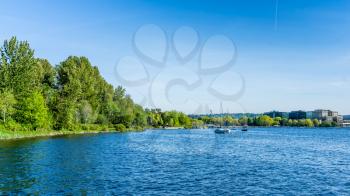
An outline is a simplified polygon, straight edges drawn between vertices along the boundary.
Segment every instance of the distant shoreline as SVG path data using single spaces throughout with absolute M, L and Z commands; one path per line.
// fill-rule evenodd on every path
M 131 129 L 126 131 L 106 130 L 102 130 L 80 131 L 15 131 L 17 132 L 9 131 L 0 131 L 0 141 L 16 140 L 23 139 L 45 138 L 46 137 L 64 136 L 73 135 L 86 135 L 90 134 L 111 133 L 121 133 L 136 132 L 140 132 L 150 130 L 162 130 L 166 131 L 175 130 L 181 130 L 186 129 L 183 127 L 168 127 L 164 128 L 148 128 L 141 130 Z M 278 127 L 270 126 L 251 126 L 248 128 L 285 128 L 308 129 L 336 129 L 347 128 L 345 127 L 304 127 L 282 126 Z M 213 128 L 190 128 L 194 130 L 203 129 L 215 129 Z M 238 129 L 241 127 L 236 127 L 234 128 Z

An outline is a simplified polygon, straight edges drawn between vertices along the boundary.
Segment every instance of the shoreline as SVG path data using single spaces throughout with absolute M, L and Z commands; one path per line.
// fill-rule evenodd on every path
M 75 135 L 92 134 L 107 133 L 118 132 L 120 131 L 110 130 L 106 130 L 102 131 L 96 130 L 93 130 L 89 131 L 46 131 L 42 132 L 42 131 L 37 132 L 33 131 L 26 131 L 10 133 L 12 131 L 6 131 L 6 133 L 8 133 L 6 136 L 0 136 L 0 141 L 16 140 L 23 139 L 30 139 L 48 137 L 62 136 L 69 135 Z M 4 131 L 0 131 L 1 134 Z
M 53 131 L 55 130 L 49 131 L 8 131 L 0 130 L 0 142 L 3 141 L 13 140 L 26 139 L 30 139 L 48 137 L 52 137 L 70 135 L 81 135 L 90 134 L 111 133 L 121 133 L 136 132 L 140 132 L 145 131 L 149 129 L 157 129 L 172 130 L 176 130 L 185 129 L 182 127 L 176 127 L 158 128 L 154 128 L 146 127 L 148 128 L 140 129 L 130 129 L 123 131 L 116 131 L 116 130 L 112 128 L 108 130 L 90 130 L 70 131 Z
M 145 131 L 150 129 L 159 130 L 181 130 L 185 128 L 175 127 L 168 127 L 166 128 L 147 128 L 140 130 L 132 129 L 124 131 L 117 131 L 113 129 L 107 130 L 88 130 L 82 131 L 84 130 L 76 131 L 18 131 L 14 132 L 10 131 L 5 131 L 1 130 L 0 133 L 0 142 L 3 141 L 13 140 L 26 139 L 30 139 L 48 137 L 52 137 L 70 135 L 81 135 L 90 134 L 111 133 L 121 133 L 136 132 L 140 132 Z M 343 127 L 292 127 L 284 126 L 284 128 L 308 128 L 312 129 L 319 128 L 345 128 Z M 275 127 L 271 126 L 269 127 L 253 126 L 249 128 L 282 128 L 280 127 Z M 206 129 L 204 128 L 193 128 L 196 129 Z M 5 133 L 5 136 L 1 135 L 1 133 Z

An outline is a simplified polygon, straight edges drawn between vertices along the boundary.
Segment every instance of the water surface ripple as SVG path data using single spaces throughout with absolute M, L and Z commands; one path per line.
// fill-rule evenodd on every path
M 19 194 L 23 193 L 56 194 L 94 194 L 98 193 L 152 195 L 176 195 L 185 194 L 224 195 L 233 194 L 258 195 L 281 194 L 288 195 L 313 194 L 336 195 L 350 195 L 350 129 L 262 128 L 254 128 L 246 132 L 237 131 L 233 133 L 222 135 L 214 134 L 212 130 L 149 130 L 144 132 L 124 133 L 114 133 L 78 136 L 74 136 L 6 141 L 0 141 L 0 194 Z

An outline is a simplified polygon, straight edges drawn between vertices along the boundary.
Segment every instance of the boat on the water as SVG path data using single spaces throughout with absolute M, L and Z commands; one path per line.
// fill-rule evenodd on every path
M 219 134 L 230 133 L 230 129 L 224 128 L 217 128 L 217 130 L 216 128 L 214 132 Z
M 244 125 L 241 130 L 242 131 L 248 131 L 248 126 L 246 125 Z

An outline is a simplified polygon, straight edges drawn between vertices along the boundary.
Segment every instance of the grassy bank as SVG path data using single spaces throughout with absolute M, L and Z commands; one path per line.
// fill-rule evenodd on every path
M 69 131 L 68 130 L 62 131 L 50 131 L 46 130 L 34 131 L 14 131 L 4 130 L 0 130 L 0 140 L 18 139 L 23 138 L 45 137 L 64 135 L 83 134 L 95 133 L 112 132 L 116 132 L 112 129 L 110 130 L 89 130 Z
M 63 129 L 65 130 L 42 129 L 33 130 L 30 126 L 25 126 L 18 123 L 8 123 L 5 125 L 0 122 L 0 140 L 18 139 L 22 138 L 45 137 L 64 135 L 87 134 L 96 133 L 119 132 L 142 131 L 147 128 L 153 128 L 149 126 L 143 127 L 138 126 L 126 127 L 121 124 L 112 125 L 112 124 L 108 125 L 92 124 L 81 124 L 77 126 L 71 130 Z
M 174 127 L 156 128 L 148 126 L 143 128 L 139 127 L 126 128 L 123 130 L 116 130 L 117 127 L 112 127 L 108 128 L 104 127 L 99 129 L 86 129 L 74 131 L 66 130 L 62 130 L 58 131 L 54 130 L 35 130 L 37 131 L 25 130 L 18 131 L 7 130 L 0 127 L 0 140 L 9 140 L 13 139 L 30 138 L 43 137 L 47 137 L 65 135 L 71 135 L 86 134 L 101 133 L 120 132 L 118 133 L 127 132 L 139 132 L 143 131 L 147 129 L 159 129 L 172 130 L 185 129 L 182 127 Z

